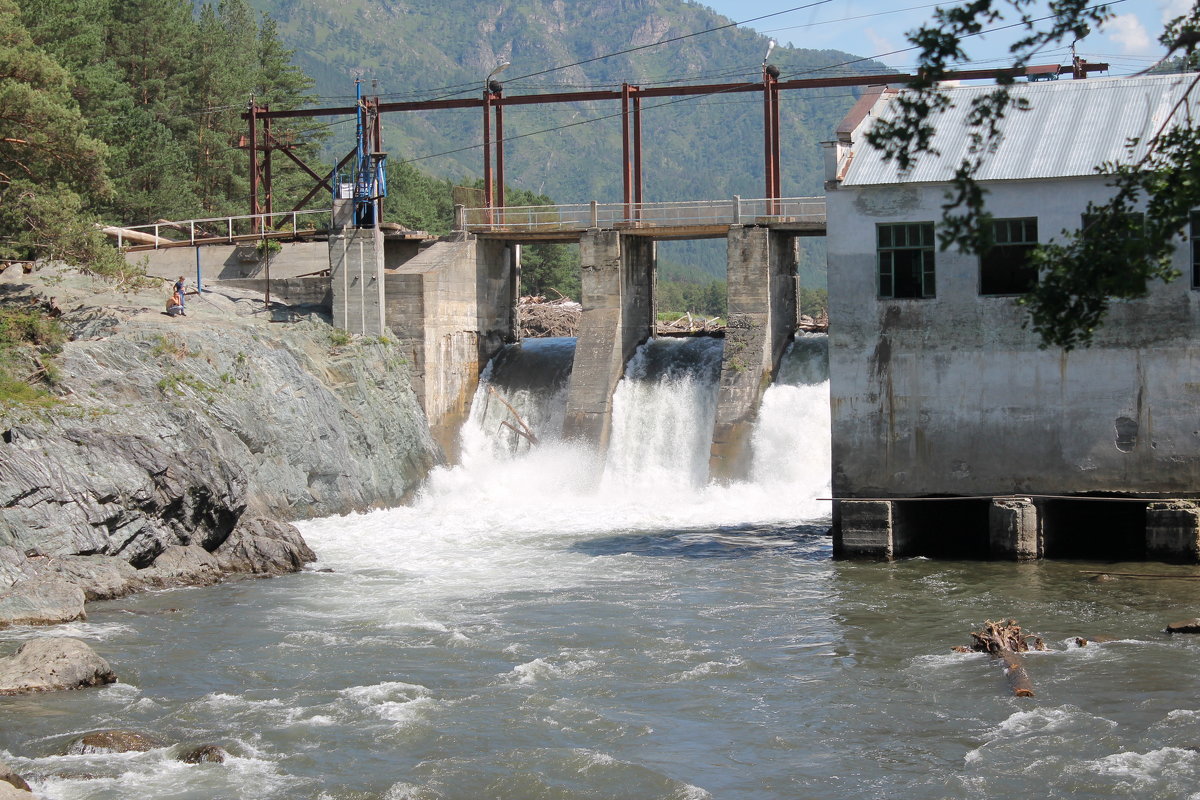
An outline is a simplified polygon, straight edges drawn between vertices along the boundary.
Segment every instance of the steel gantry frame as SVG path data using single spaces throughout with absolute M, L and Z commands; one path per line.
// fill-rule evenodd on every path
M 912 74 L 879 74 L 780 80 L 777 68 L 764 63 L 762 81 L 644 88 L 624 82 L 619 90 L 597 90 L 506 96 L 499 81 L 488 81 L 481 97 L 402 102 L 381 102 L 378 96 L 362 98 L 361 105 L 275 111 L 252 103 L 243 117 L 250 127 L 245 146 L 250 155 L 251 215 L 273 211 L 271 151 L 280 151 L 317 182 L 291 210 L 298 211 L 323 188 L 332 193 L 332 179 L 355 155 L 354 149 L 323 177 L 295 154 L 290 143 L 282 142 L 271 133 L 271 120 L 354 115 L 362 108 L 370 122 L 367 132 L 371 151 L 383 152 L 381 117 L 384 113 L 466 109 L 483 110 L 483 170 L 485 207 L 503 209 L 505 200 L 503 111 L 505 107 L 603 101 L 620 101 L 622 125 L 622 199 L 629 219 L 643 201 L 642 141 L 641 111 L 643 99 L 761 92 L 763 96 L 764 160 L 764 197 L 771 201 L 781 198 L 780 125 L 780 92 L 787 90 L 906 84 L 920 77 Z M 982 80 L 1033 75 L 1066 74 L 1077 78 L 1108 69 L 1107 63 L 1088 63 L 1078 58 L 1072 66 L 1050 65 L 1012 69 L 965 70 L 948 73 L 945 80 Z

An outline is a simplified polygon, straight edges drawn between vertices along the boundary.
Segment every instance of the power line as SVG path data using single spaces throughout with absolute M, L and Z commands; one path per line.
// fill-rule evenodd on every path
M 857 58 L 825 66 L 790 73 L 787 77 L 794 78 L 876 60 L 892 55 L 919 50 L 918 45 L 871 56 Z M 555 132 L 593 123 L 625 116 L 624 111 L 614 113 L 572 122 L 553 127 L 507 137 L 500 141 L 507 142 L 538 135 Z M 655 104 L 644 106 L 642 110 L 647 111 L 714 96 L 734 90 L 734 86 L 702 94 L 685 96 Z M 1046 15 L 1041 17 L 988 29 L 974 33 L 964 34 L 962 38 L 980 36 L 1017 27 L 1026 27 L 1031 23 L 1053 19 L 1056 15 Z M 400 161 L 400 163 L 413 163 L 483 148 L 484 144 L 479 143 L 433 154 Z M 1126 0 L 1112 0 L 1108 5 L 1124 2 Z M 1099 4 L 1088 8 L 1094 9 L 1107 4 Z

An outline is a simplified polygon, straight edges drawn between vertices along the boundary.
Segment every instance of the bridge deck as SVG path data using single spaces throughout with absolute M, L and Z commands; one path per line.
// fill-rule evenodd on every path
M 799 235 L 820 236 L 825 234 L 825 198 L 744 199 L 735 197 L 730 200 L 653 203 L 586 204 L 492 208 L 460 208 L 456 228 L 484 238 L 528 242 L 551 241 L 575 241 L 588 229 L 613 229 L 658 240 L 724 238 L 734 225 L 754 225 L 794 231 Z

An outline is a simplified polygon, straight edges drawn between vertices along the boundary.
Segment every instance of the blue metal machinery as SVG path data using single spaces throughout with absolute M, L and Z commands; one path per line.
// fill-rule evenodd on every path
M 386 167 L 386 153 L 381 151 L 381 132 L 377 98 L 364 100 L 361 91 L 361 79 L 356 79 L 356 149 L 353 170 L 349 175 L 339 174 L 334 196 L 353 200 L 353 223 L 356 227 L 365 228 L 377 227 L 381 217 L 382 200 L 387 194 Z

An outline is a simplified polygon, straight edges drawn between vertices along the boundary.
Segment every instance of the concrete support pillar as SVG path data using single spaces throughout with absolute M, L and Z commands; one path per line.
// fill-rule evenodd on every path
M 611 430 L 612 395 L 623 374 L 625 364 L 639 345 L 654 334 L 654 293 L 655 245 L 652 240 L 608 230 L 591 229 L 580 238 L 580 254 L 582 277 L 582 310 L 572 371 L 568 392 L 564 431 L 566 437 L 594 444 L 602 454 L 606 451 Z
M 1178 500 L 1150 503 L 1146 510 L 1146 553 L 1149 558 L 1165 561 L 1191 563 L 1200 562 L 1200 502 Z
M 733 226 L 728 235 L 728 262 L 727 273 L 729 309 L 716 416 L 710 454 L 710 477 L 724 481 L 745 475 L 748 468 L 749 456 L 748 438 L 762 394 L 770 383 L 796 323 L 795 238 L 785 233 L 775 233 L 766 228 Z
M 387 330 L 384 293 L 384 248 L 382 234 L 379 229 L 348 227 L 331 234 L 328 240 L 334 326 L 356 334 L 378 336 L 384 335 Z
M 992 500 L 989 511 L 989 552 L 992 559 L 1030 560 L 1040 558 L 1039 538 L 1039 520 L 1038 509 L 1030 498 L 1002 498 Z
M 433 436 L 451 462 L 457 459 L 457 432 L 466 418 L 481 372 L 490 358 L 511 338 L 514 315 L 514 254 L 503 242 L 466 237 L 456 241 L 441 241 L 386 274 L 388 317 L 391 331 L 409 359 L 414 389 L 427 416 Z
M 840 558 L 861 558 L 891 560 L 899 555 L 897 544 L 896 505 L 893 501 L 879 500 L 840 500 L 835 502 L 834 555 Z

